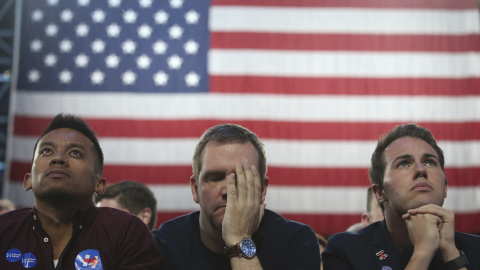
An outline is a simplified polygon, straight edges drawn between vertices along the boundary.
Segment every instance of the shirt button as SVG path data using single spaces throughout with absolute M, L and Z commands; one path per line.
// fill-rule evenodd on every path
M 34 216 L 33 214 L 33 219 L 36 220 L 37 219 L 35 214 Z
M 48 242 L 49 240 L 46 236 L 44 239 L 44 242 Z
M 79 229 L 83 229 L 83 226 L 81 225 L 79 225 Z

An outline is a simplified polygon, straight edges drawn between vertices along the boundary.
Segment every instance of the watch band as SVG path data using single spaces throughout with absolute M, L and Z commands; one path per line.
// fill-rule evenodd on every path
M 443 270 L 456 270 L 468 265 L 469 264 L 465 254 L 461 249 L 460 251 L 460 256 L 450 261 L 444 263 Z
M 236 257 L 234 256 L 239 256 L 239 257 L 243 255 L 240 248 L 240 243 L 238 243 L 234 245 L 229 247 L 224 247 L 224 253 L 227 258 Z

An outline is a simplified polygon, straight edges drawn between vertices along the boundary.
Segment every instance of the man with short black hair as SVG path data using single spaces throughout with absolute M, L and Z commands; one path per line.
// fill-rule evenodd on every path
M 102 175 L 103 165 L 103 155 L 95 133 L 86 122 L 76 116 L 59 114 L 53 119 L 35 144 L 31 172 L 24 176 L 24 187 L 26 191 L 33 190 L 35 208 L 26 208 L 12 211 L 0 216 L 0 269 L 21 269 L 30 268 L 46 270 L 57 269 L 161 269 L 161 254 L 147 226 L 135 216 L 120 210 L 108 208 L 95 208 L 92 197 L 94 193 L 102 194 L 105 190 L 106 180 Z
M 444 170 L 444 155 L 430 131 L 415 124 L 405 124 L 392 129 L 379 141 L 371 159 L 370 178 L 373 191 L 384 212 L 385 219 L 381 222 L 376 222 L 356 232 L 339 233 L 330 237 L 323 255 L 324 268 L 337 270 L 352 269 L 390 269 L 437 270 L 480 269 L 480 237 L 464 233 L 454 232 L 454 212 L 441 207 L 447 194 L 447 180 Z
M 265 208 L 265 200 L 269 179 L 267 175 L 266 155 L 263 144 L 253 132 L 241 126 L 230 124 L 222 124 L 208 129 L 202 136 L 195 149 L 193 159 L 193 174 L 190 179 L 191 190 L 194 201 L 200 205 L 200 210 L 164 223 L 153 233 L 164 257 L 164 267 L 168 269 L 320 269 L 320 256 L 319 245 L 315 234 L 311 228 L 303 224 L 286 219 L 274 212 Z

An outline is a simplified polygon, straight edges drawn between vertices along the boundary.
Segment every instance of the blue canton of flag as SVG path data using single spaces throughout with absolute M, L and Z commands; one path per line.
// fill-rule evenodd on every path
M 25 90 L 56 91 L 96 91 L 161 92 L 206 92 L 208 88 L 207 63 L 207 54 L 209 42 L 208 25 L 209 0 L 189 1 L 178 0 L 164 1 L 142 0 L 138 1 L 123 1 L 119 0 L 99 1 L 80 0 L 76 1 L 42 0 L 35 0 L 23 6 L 21 33 L 18 89 Z

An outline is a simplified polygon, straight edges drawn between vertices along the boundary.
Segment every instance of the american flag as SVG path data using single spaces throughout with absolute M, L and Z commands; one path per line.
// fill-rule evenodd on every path
M 480 210 L 480 28 L 478 4 L 475 0 L 323 0 L 140 0 L 70 1 L 48 0 L 17 1 L 16 52 L 12 89 L 12 116 L 14 123 L 9 141 L 5 195 L 21 205 L 33 205 L 32 193 L 23 191 L 22 178 L 30 169 L 34 142 L 52 117 L 61 112 L 74 113 L 86 119 L 98 133 L 105 153 L 105 176 L 109 183 L 130 179 L 147 183 L 157 196 L 159 223 L 198 208 L 191 196 L 189 181 L 194 146 L 203 131 L 214 125 L 227 122 L 240 124 L 256 132 L 266 145 L 270 182 L 266 198 L 267 207 L 291 219 L 308 224 L 318 233 L 328 235 L 345 230 L 350 225 L 360 221 L 360 215 L 365 209 L 369 161 L 379 136 L 400 123 L 414 122 L 431 129 L 446 154 L 446 170 L 449 186 L 445 207 L 456 211 L 456 230 L 479 234 Z

